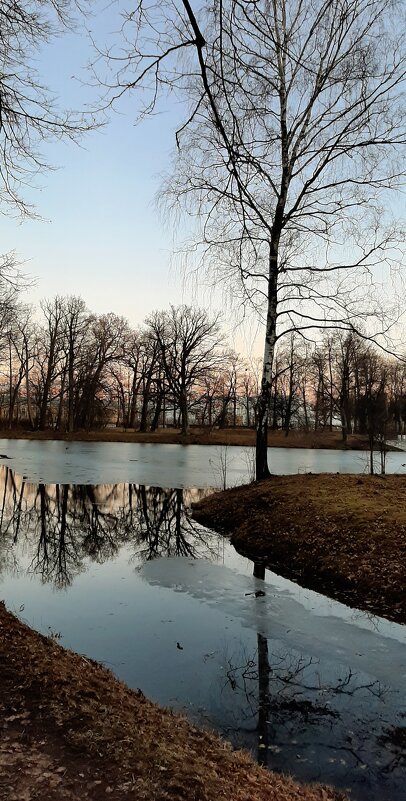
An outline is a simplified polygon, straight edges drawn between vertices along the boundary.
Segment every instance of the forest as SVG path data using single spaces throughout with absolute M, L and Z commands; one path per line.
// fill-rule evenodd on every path
M 79 296 L 56 297 L 42 302 L 36 312 L 21 302 L 16 291 L 3 306 L 1 318 L 0 382 L 1 424 L 3 429 L 27 428 L 31 430 L 69 432 L 115 427 L 146 432 L 169 426 L 178 428 L 187 436 L 191 425 L 213 428 L 256 426 L 261 377 L 261 357 L 249 358 L 236 352 L 229 344 L 220 319 L 199 308 L 180 306 L 152 313 L 135 329 L 125 319 L 113 313 L 97 314 L 90 311 Z M 295 331 L 280 343 L 274 361 L 269 425 L 271 429 L 315 431 L 340 429 L 344 442 L 349 433 L 364 434 L 377 440 L 404 432 L 406 416 L 406 366 L 402 360 L 385 353 L 355 332 L 321 332 L 311 342 Z

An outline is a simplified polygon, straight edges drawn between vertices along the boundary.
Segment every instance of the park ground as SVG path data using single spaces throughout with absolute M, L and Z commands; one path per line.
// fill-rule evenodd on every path
M 211 495 L 194 506 L 194 517 L 204 525 L 228 535 L 238 552 L 305 587 L 316 590 L 349 605 L 400 623 L 406 623 L 406 476 L 330 475 L 301 474 L 289 476 L 274 476 L 262 482 L 232 489 Z
M 122 801 L 127 798 L 136 801 L 337 801 L 344 798 L 341 793 L 319 786 L 302 786 L 290 779 L 260 768 L 247 753 L 236 751 L 214 734 L 195 728 L 182 716 L 159 707 L 116 679 L 111 672 L 93 661 L 64 649 L 52 638 L 46 638 L 32 630 L 12 614 L 0 602 L 0 723 L 2 731 L 0 745 L 0 801 Z
M 123 442 L 169 444 L 195 444 L 220 446 L 225 445 L 234 445 L 246 447 L 255 446 L 256 432 L 252 429 L 244 427 L 235 428 L 215 429 L 192 426 L 188 435 L 182 436 L 179 429 L 171 428 L 161 428 L 153 432 L 141 432 L 133 430 L 111 427 L 95 431 L 80 431 L 69 434 L 52 430 L 40 431 L 32 431 L 20 428 L 10 430 L 5 428 L 0 430 L 0 438 L 40 440 L 53 440 L 99 442 Z M 313 431 L 309 432 L 292 430 L 287 434 L 283 431 L 268 431 L 268 445 L 271 447 L 339 449 L 350 450 L 369 450 L 369 445 L 367 435 L 349 435 L 344 443 L 340 431 Z M 391 446 L 388 450 L 397 450 Z

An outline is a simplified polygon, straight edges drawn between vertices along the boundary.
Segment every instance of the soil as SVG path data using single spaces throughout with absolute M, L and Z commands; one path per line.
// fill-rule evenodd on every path
M 211 495 L 194 505 L 193 517 L 204 525 L 231 536 L 231 541 L 238 552 L 305 587 L 314 589 L 349 605 L 400 623 L 406 623 L 406 477 L 402 476 L 308 475 L 274 476 L 269 480 Z
M 132 799 L 136 801 L 276 801 L 339 801 L 344 795 L 319 785 L 302 786 L 291 780 L 260 768 L 247 753 L 236 751 L 213 734 L 191 726 L 184 717 L 161 708 L 146 699 L 141 692 L 133 692 L 99 664 L 64 649 L 52 639 L 39 635 L 15 617 L 0 602 L 0 720 L 2 731 L 0 746 L 0 801 L 96 801 Z
M 40 431 L 32 431 L 21 428 L 11 429 L 0 429 L 0 438 L 42 440 L 82 441 L 89 442 L 122 442 L 172 444 L 233 445 L 246 447 L 255 446 L 256 432 L 245 427 L 218 429 L 203 427 L 192 426 L 188 436 L 182 436 L 179 429 L 171 428 L 160 429 L 156 431 L 143 433 L 135 430 L 112 427 L 95 431 L 80 431 L 69 434 L 52 430 Z M 285 431 L 269 431 L 268 436 L 268 446 L 273 447 L 316 448 L 342 450 L 369 450 L 368 438 L 363 435 L 348 435 L 346 442 L 343 442 L 340 431 L 316 431 L 308 432 L 291 430 L 287 436 Z M 399 449 L 389 446 L 388 451 L 394 451 Z

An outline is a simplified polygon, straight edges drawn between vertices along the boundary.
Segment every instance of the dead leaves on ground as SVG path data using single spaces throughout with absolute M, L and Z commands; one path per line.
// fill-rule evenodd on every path
M 0 603 L 0 682 L 5 678 L 13 698 L 13 708 L 3 709 L 3 720 L 8 717 L 8 725 L 26 729 L 25 741 L 49 790 L 38 795 L 19 795 L 19 801 L 33 801 L 40 798 L 54 799 L 50 784 L 64 780 L 55 790 L 62 799 L 78 798 L 149 801 L 336 801 L 341 795 L 327 788 L 302 786 L 288 778 L 269 773 L 255 764 L 248 754 L 233 751 L 229 745 L 210 733 L 195 728 L 182 716 L 160 708 L 120 682 L 106 669 L 62 648 L 54 642 L 34 632 L 15 618 Z M 46 757 L 51 741 L 56 755 L 61 747 L 59 739 L 68 744 L 63 763 L 71 773 L 77 754 L 77 795 L 68 795 L 67 775 L 49 766 Z M 47 732 L 41 747 L 37 739 L 31 739 L 27 719 L 33 723 L 33 731 L 41 731 L 41 724 Z M 28 758 L 25 771 L 26 783 L 22 788 L 30 788 L 30 762 Z M 93 783 L 84 778 L 91 771 Z M 15 793 L 17 785 L 14 771 L 13 787 Z M 103 783 L 98 787 L 94 782 L 103 778 Z M 33 777 L 31 787 L 36 787 Z

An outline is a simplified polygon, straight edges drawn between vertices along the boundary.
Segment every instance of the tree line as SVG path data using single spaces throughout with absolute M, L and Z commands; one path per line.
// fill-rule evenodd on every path
M 33 309 L 20 302 L 17 290 L 11 291 L 1 314 L 0 349 L 0 407 L 2 428 L 22 426 L 41 431 L 48 429 L 60 432 L 91 431 L 108 425 L 145 432 L 175 425 L 186 437 L 192 424 L 214 428 L 245 426 L 255 428 L 258 420 L 261 359 L 249 360 L 231 349 L 222 330 L 220 316 L 211 316 L 204 310 L 184 305 L 154 312 L 138 327 L 132 328 L 126 319 L 113 313 L 96 314 L 88 310 L 83 299 L 77 296 L 58 297 L 41 302 L 38 319 L 34 318 Z M 406 366 L 402 361 L 389 357 L 354 332 L 320 332 L 319 340 L 313 345 L 294 332 L 279 344 L 273 366 L 269 422 L 272 430 L 283 429 L 287 435 L 292 428 L 323 430 L 341 429 L 343 441 L 350 432 L 367 435 L 375 440 L 386 437 L 388 432 L 404 433 L 406 418 Z
M 106 121 L 106 114 L 126 95 L 135 97 L 134 114 L 139 122 L 175 97 L 182 115 L 176 135 L 177 152 L 164 182 L 163 198 L 168 209 L 187 220 L 188 240 L 181 248 L 189 253 L 194 267 L 209 273 L 213 283 L 226 282 L 243 305 L 255 311 L 265 330 L 260 389 L 253 408 L 256 425 L 256 478 L 268 476 L 267 426 L 274 426 L 279 399 L 277 362 L 290 335 L 316 336 L 319 329 L 334 331 L 334 343 L 365 329 L 385 347 L 391 324 L 404 313 L 396 293 L 385 299 L 383 272 L 392 280 L 404 264 L 404 229 L 398 201 L 404 185 L 406 128 L 405 101 L 406 31 L 404 6 L 384 0 L 273 0 L 208 2 L 203 6 L 190 0 L 140 0 L 135 8 L 122 4 L 118 24 L 104 42 L 90 40 L 94 55 L 89 84 L 100 87 L 92 114 L 59 108 L 40 75 L 38 54 L 65 31 L 84 30 L 86 9 L 68 0 L 0 3 L 1 38 L 0 200 L 3 208 L 26 215 L 35 213 L 25 192 L 47 165 L 43 146 L 56 139 L 75 140 Z M 25 415 L 32 427 L 88 428 L 101 423 L 117 405 L 117 418 L 137 420 L 141 428 L 165 420 L 168 399 L 185 433 L 190 425 L 192 400 L 199 391 L 208 417 L 218 415 L 210 394 L 201 387 L 210 371 L 204 357 L 220 352 L 209 337 L 188 373 L 189 355 L 178 350 L 179 332 L 169 311 L 147 322 L 159 366 L 151 367 L 152 354 L 141 383 L 143 403 L 140 422 L 138 379 L 121 354 L 124 322 L 113 316 L 96 317 L 71 310 L 64 342 L 60 330 L 66 313 L 51 305 L 32 351 L 28 325 L 16 321 L 5 348 L 5 394 L 9 426 L 17 418 L 25 391 Z M 314 403 L 313 420 L 319 425 L 327 405 L 330 422 L 339 413 L 344 435 L 350 426 L 372 426 L 361 419 L 383 418 L 383 404 L 395 409 L 392 389 L 379 389 L 379 379 L 357 391 L 358 371 L 350 365 L 331 378 L 329 357 L 326 376 L 316 378 L 316 401 L 305 394 L 301 413 L 308 415 Z M 283 423 L 288 431 L 300 388 L 293 393 L 294 371 L 288 367 L 282 371 L 291 377 Z M 119 384 L 128 369 L 135 382 L 135 390 Z M 0 261 L 0 284 L 4 266 L 14 258 L 7 253 Z M 360 413 L 360 398 L 365 396 L 368 412 Z

